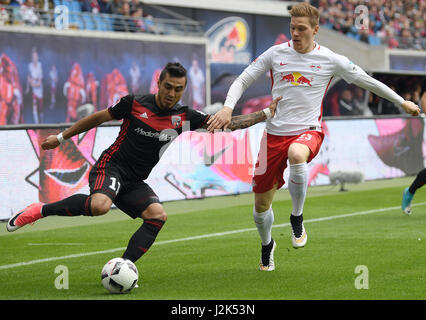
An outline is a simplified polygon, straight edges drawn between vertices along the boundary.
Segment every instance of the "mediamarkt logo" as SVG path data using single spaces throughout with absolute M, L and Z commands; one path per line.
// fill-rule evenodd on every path
M 169 141 L 171 140 L 178 135 L 176 131 L 175 134 L 169 134 L 162 132 L 161 133 L 148 131 L 145 131 L 141 128 L 139 127 L 134 130 L 139 134 L 148 137 L 154 138 L 159 140 L 160 141 Z M 167 131 L 171 131 L 170 130 L 167 130 Z M 171 130 L 172 131 L 174 131 L 175 130 Z

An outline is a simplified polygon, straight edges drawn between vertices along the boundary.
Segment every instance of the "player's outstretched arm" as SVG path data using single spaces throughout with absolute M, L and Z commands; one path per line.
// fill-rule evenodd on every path
M 269 106 L 263 110 L 252 113 L 251 114 L 235 116 L 231 118 L 231 121 L 227 128 L 233 131 L 236 130 L 246 128 L 263 121 L 272 117 L 275 115 L 275 111 L 277 107 L 278 103 L 282 98 L 281 96 L 273 100 Z
M 209 119 L 207 124 L 208 124 L 207 130 L 210 132 L 214 132 L 215 129 L 227 129 L 231 121 L 232 114 L 233 108 L 244 92 L 256 79 L 256 75 L 254 77 L 246 70 L 234 81 L 229 89 L 223 108 Z M 262 70 L 259 74 L 265 74 Z M 251 68 L 250 66 L 247 68 Z
M 109 121 L 113 119 L 111 115 L 108 110 L 109 109 L 104 109 L 86 117 L 79 120 L 69 128 L 62 132 L 62 138 L 65 140 L 70 138 L 75 135 L 85 132 L 103 123 Z M 44 141 L 41 145 L 42 149 L 45 150 L 53 149 L 60 145 L 60 142 L 57 135 L 49 135 Z
M 420 116 L 420 108 L 414 103 L 408 100 L 404 101 L 404 99 L 386 85 L 370 76 L 364 72 L 365 73 L 360 74 L 359 77 L 352 83 L 379 96 L 392 102 L 396 105 L 400 105 L 404 110 L 407 113 L 413 116 Z

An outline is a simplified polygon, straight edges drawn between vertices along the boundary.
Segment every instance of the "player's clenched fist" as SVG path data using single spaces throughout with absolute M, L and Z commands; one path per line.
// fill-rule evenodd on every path
M 47 150 L 56 148 L 60 144 L 58 140 L 57 135 L 49 135 L 44 141 L 41 145 L 41 146 L 43 150 Z

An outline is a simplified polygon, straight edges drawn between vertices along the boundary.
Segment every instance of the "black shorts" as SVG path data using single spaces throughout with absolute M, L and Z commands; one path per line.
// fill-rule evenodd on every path
M 103 165 L 95 164 L 92 168 L 89 175 L 89 180 L 90 194 L 99 193 L 107 195 L 117 207 L 128 215 L 133 218 L 140 218 L 143 211 L 152 203 L 161 203 L 158 197 L 148 184 L 143 181 L 133 181 L 128 178 L 128 174 L 119 166 L 110 162 Z

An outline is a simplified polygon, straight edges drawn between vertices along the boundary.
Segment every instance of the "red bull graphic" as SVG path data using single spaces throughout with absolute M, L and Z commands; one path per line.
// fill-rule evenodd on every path
M 311 64 L 310 66 L 311 70 L 315 72 L 320 70 L 321 69 L 321 65 L 317 64 Z
M 114 69 L 112 72 L 104 76 L 101 83 L 101 95 L 100 102 L 102 107 L 108 107 L 114 105 L 122 97 L 129 94 L 125 78 L 122 74 L 118 69 Z
M 99 81 L 97 81 L 93 72 L 89 72 L 87 76 L 86 83 L 86 89 L 87 103 L 91 103 L 94 107 L 94 111 L 98 111 L 98 105 L 97 90 L 99 86 Z
M 67 113 L 66 122 L 74 122 L 78 120 L 77 108 L 85 102 L 86 98 L 85 83 L 81 67 L 78 63 L 74 63 L 68 80 L 64 85 L 64 94 L 67 99 Z
M 191 65 L 192 57 L 197 55 L 200 69 L 206 72 L 207 43 L 196 39 L 183 42 L 177 38 L 165 40 L 160 38 L 136 41 L 121 37 L 112 38 L 101 36 L 97 37 L 73 36 L 69 34 L 61 34 L 39 33 L 35 34 L 22 30 L 0 30 L 0 125 L 25 123 L 30 124 L 36 123 L 53 124 L 75 121 L 88 114 L 110 106 L 115 94 L 121 96 L 129 91 L 132 83 L 134 91 L 139 83 L 139 90 L 132 93 L 147 93 L 154 70 L 163 66 L 172 58 L 176 62 L 178 57 L 181 63 L 187 68 Z M 111 84 L 105 80 L 104 97 L 101 97 L 102 79 L 116 67 L 125 78 L 120 77 L 120 83 Z M 238 46 L 242 43 L 241 32 L 237 31 L 231 36 L 231 40 Z M 182 104 L 190 105 L 189 92 L 182 97 Z M 137 61 L 138 72 L 128 74 L 132 66 Z M 128 91 L 123 84 L 124 78 L 128 84 Z M 68 83 L 64 91 L 64 85 L 67 81 Z M 121 51 L 116 48 L 127 48 Z M 155 82 L 153 89 L 157 86 Z
M 22 107 L 22 90 L 19 79 L 18 71 L 15 63 L 5 54 L 0 55 L 0 125 L 23 123 L 21 111 Z
M 290 83 L 295 86 L 303 85 L 312 87 L 311 83 L 312 79 L 310 80 L 298 72 L 294 72 L 282 76 L 282 77 L 281 81 L 285 81 Z
M 209 48 L 212 63 L 249 64 L 252 60 L 251 54 L 248 48 L 248 44 L 250 36 L 250 32 L 248 24 L 242 17 L 228 17 L 221 20 L 208 29 L 206 33 L 209 39 Z
M 150 85 L 150 93 L 152 94 L 156 94 L 158 91 L 158 83 L 159 79 L 162 69 L 156 69 L 153 74 L 152 77 Z
M 288 37 L 284 34 L 283 33 L 279 33 L 276 38 L 274 44 L 275 45 L 277 45 L 288 42 L 289 41 Z
M 46 151 L 41 149 L 40 146 L 47 136 L 51 134 L 56 134 L 58 130 L 29 130 L 27 131 L 34 149 L 39 159 L 39 168 L 32 173 L 34 174 L 38 173 L 39 177 L 39 185 L 34 185 L 39 191 L 39 201 L 46 203 L 57 201 L 70 196 L 78 192 L 83 188 L 87 187 L 88 181 L 88 176 L 91 168 L 95 162 L 93 155 L 93 151 L 96 133 L 96 129 L 92 129 L 86 133 L 83 137 L 76 136 L 66 141 L 57 148 Z M 27 177 L 26 181 L 32 184 L 30 177 Z

